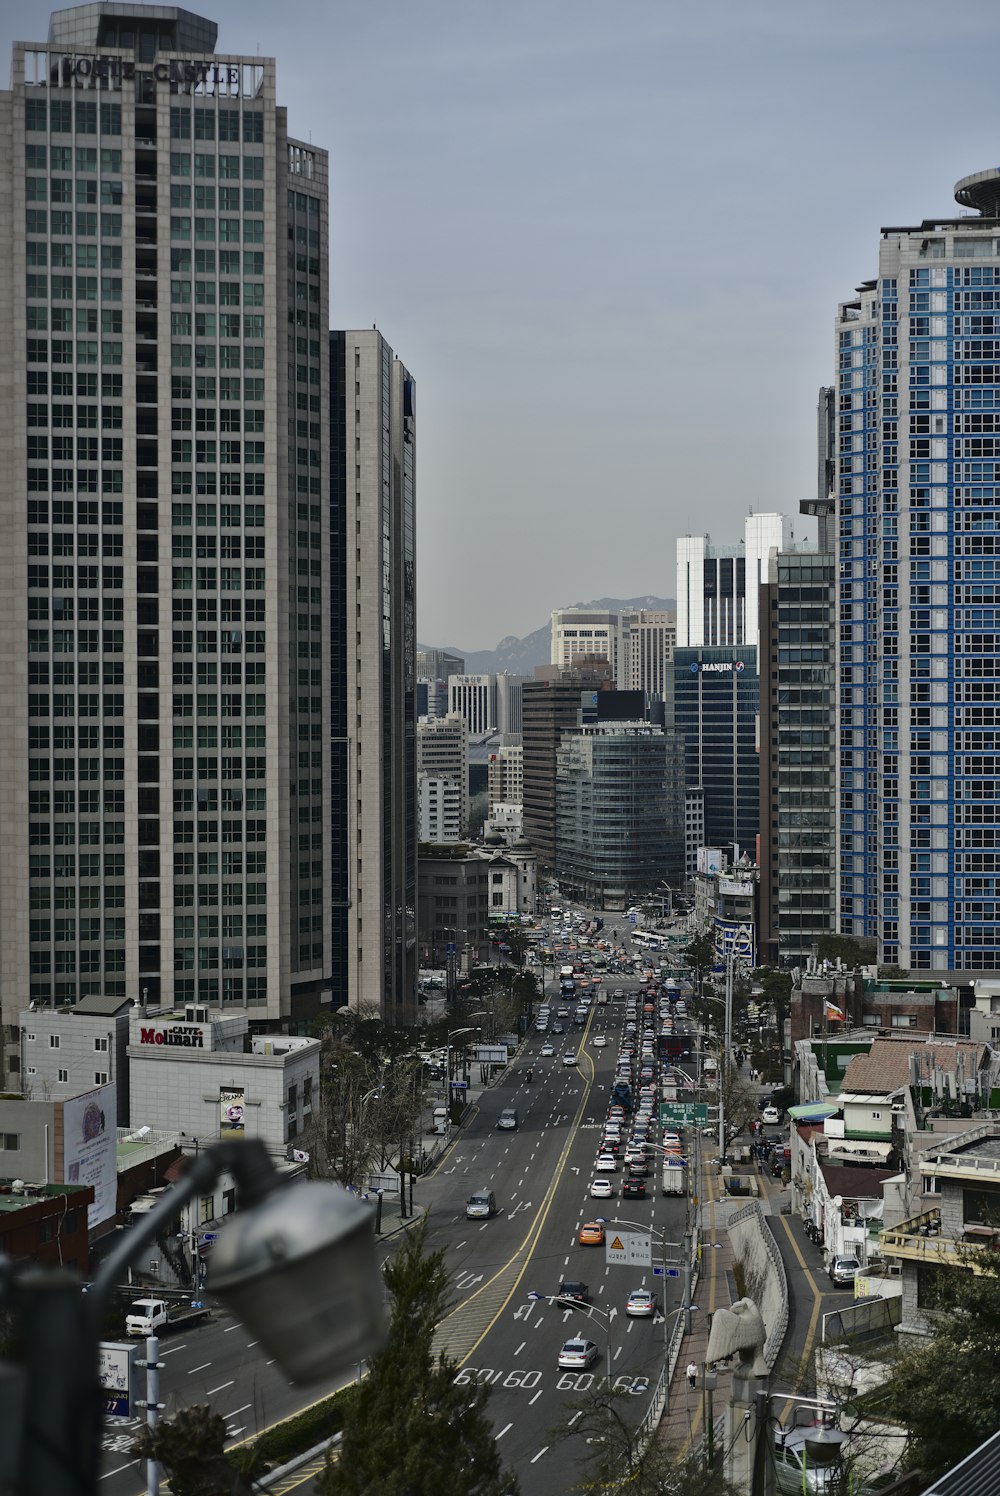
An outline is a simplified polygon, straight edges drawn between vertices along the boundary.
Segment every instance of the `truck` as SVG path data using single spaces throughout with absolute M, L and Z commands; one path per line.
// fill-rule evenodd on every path
M 126 1316 L 126 1334 L 130 1336 L 147 1336 L 160 1334 L 165 1330 L 196 1323 L 207 1318 L 210 1312 L 208 1305 L 198 1300 L 173 1303 L 157 1298 L 134 1300 Z
M 663 1195 L 683 1196 L 686 1191 L 686 1166 L 682 1158 L 675 1155 L 665 1155 L 662 1173 L 662 1191 Z
M 616 1083 L 612 1092 L 612 1104 L 620 1106 L 627 1112 L 632 1112 L 632 1099 L 631 1086 L 623 1080 Z

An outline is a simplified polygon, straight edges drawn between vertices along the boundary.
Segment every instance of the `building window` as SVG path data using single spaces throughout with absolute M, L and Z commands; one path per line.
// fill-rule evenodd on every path
M 200 1223 L 203 1225 L 213 1220 L 215 1211 L 214 1195 L 211 1194 L 200 1197 Z
M 95 1085 L 104 1085 L 108 1083 L 108 1072 L 96 1071 L 94 1081 Z
M 58 1082 L 63 1084 L 68 1083 L 69 1076 L 67 1069 L 61 1068 L 58 1071 Z
M 4 1151 L 19 1151 L 20 1147 L 20 1135 L 16 1133 L 4 1133 L 0 1135 L 0 1140 Z
M 55 1034 L 50 1034 L 49 1039 L 49 1047 L 52 1049 L 58 1049 L 60 1046 L 60 1036 Z
M 94 1039 L 94 1046 L 95 1052 L 108 1052 L 108 1041 L 107 1037 L 98 1037 Z

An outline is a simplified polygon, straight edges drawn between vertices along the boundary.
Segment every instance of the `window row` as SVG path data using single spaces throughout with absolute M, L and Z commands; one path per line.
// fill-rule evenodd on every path
M 210 179 L 237 180 L 242 176 L 244 180 L 264 180 L 264 156 L 240 155 L 229 153 L 194 153 L 193 159 L 191 153 L 171 151 L 169 159 L 171 177 L 190 178 L 193 172 L 195 179 Z
M 121 135 L 121 104 L 91 102 L 78 97 L 67 99 L 28 97 L 25 101 L 25 128 L 27 132 L 44 133 L 47 129 L 52 133 L 98 134 L 113 137 Z
M 217 140 L 221 142 L 264 143 L 264 117 L 262 112 L 227 108 L 170 106 L 170 134 L 172 139 Z
M 264 214 L 264 189 L 255 187 L 224 186 L 206 185 L 192 187 L 184 183 L 172 183 L 170 187 L 170 208 L 175 209 L 193 208 L 197 211 L 213 212 L 217 209 L 224 212 Z M 67 199 L 52 197 L 52 201 L 64 201 Z M 85 182 L 77 185 L 88 186 L 93 185 Z M 102 184 L 110 187 L 115 184 Z
M 170 220 L 170 238 L 173 243 L 191 240 L 193 236 L 195 242 L 240 244 L 261 244 L 265 242 L 264 219 L 227 217 L 217 219 L 178 214 L 172 214 Z M 44 227 L 32 229 L 29 224 L 27 232 L 46 233 Z M 67 229 L 58 229 L 53 225 L 52 233 L 67 233 Z M 29 220 L 32 210 L 26 210 L 26 216 Z M 57 215 L 53 212 L 53 221 Z

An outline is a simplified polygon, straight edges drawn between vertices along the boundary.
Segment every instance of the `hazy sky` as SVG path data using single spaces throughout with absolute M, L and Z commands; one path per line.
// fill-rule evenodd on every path
M 832 377 L 835 304 L 876 271 L 879 227 L 957 211 L 950 190 L 960 176 L 994 164 L 1000 155 L 1000 8 L 986 0 L 864 0 L 717 0 L 684 5 L 665 0 L 299 0 L 189 0 L 188 7 L 219 21 L 219 51 L 277 56 L 279 100 L 288 106 L 291 132 L 331 150 L 331 320 L 336 327 L 378 326 L 418 380 L 419 639 L 480 649 L 544 623 L 550 608 L 601 595 L 673 594 L 675 536 L 705 530 L 719 543 L 738 540 L 748 507 L 796 514 L 799 498 L 814 495 L 816 389 Z M 0 44 L 45 38 L 49 6 L 6 0 L 0 7 Z

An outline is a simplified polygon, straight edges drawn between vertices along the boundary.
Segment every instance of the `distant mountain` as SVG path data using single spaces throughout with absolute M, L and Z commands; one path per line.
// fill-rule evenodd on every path
M 506 672 L 531 676 L 536 665 L 549 664 L 551 655 L 551 628 L 549 621 L 523 638 L 511 635 L 502 639 L 492 651 L 465 651 L 458 646 L 441 646 L 465 658 L 467 674 L 480 674 Z M 662 610 L 675 608 L 675 601 L 651 596 L 627 599 L 605 598 L 565 605 L 598 610 L 621 611 L 636 609 Z M 433 647 L 419 644 L 418 649 Z

